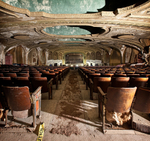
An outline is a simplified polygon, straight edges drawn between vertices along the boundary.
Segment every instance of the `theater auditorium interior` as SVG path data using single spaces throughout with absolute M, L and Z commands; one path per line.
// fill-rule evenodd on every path
M 150 0 L 0 0 L 0 141 L 25 141 L 42 140 L 46 141 L 50 140 L 55 141 L 79 141 L 83 140 L 90 141 L 106 140 L 113 141 L 119 141 L 123 140 L 130 141 L 146 141 L 150 140 L 150 52 Z

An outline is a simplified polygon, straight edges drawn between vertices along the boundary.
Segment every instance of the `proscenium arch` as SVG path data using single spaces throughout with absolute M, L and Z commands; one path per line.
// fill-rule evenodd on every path
M 76 53 L 77 54 L 78 53 L 83 55 L 83 65 L 84 63 L 85 58 L 84 60 L 85 56 L 85 54 L 80 52 L 65 52 L 64 54 L 64 58 L 63 56 L 65 64 L 66 62 L 65 63 L 66 59 L 65 56 L 70 53 Z

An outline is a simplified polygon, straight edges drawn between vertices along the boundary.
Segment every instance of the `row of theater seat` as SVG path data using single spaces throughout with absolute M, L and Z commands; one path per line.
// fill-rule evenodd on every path
M 33 126 L 35 129 L 36 125 L 36 117 L 37 115 L 41 116 L 40 112 L 41 110 L 41 95 L 46 92 L 48 93 L 48 98 L 52 100 L 52 85 L 56 83 L 56 89 L 58 89 L 58 82 L 59 80 L 61 85 L 61 80 L 66 76 L 69 71 L 69 67 L 59 67 L 55 68 L 49 67 L 20 67 L 6 67 L 8 68 L 2 67 L 4 68 L 0 68 L 0 109 L 4 109 L 3 113 L 4 113 L 5 120 L 5 124 L 7 124 L 7 114 L 10 109 L 12 114 L 15 117 L 21 118 L 25 118 L 29 116 L 30 115 L 27 115 L 32 113 L 33 117 Z
M 42 68 L 38 67 L 39 68 L 30 68 L 30 70 L 26 68 L 26 70 L 19 70 L 21 69 L 16 70 L 13 72 L 9 72 L 9 70 L 7 67 L 7 72 L 4 71 L 5 68 L 1 69 L 0 72 L 0 86 L 28 86 L 30 90 L 30 92 L 33 92 L 38 86 L 42 86 L 42 93 L 47 92 L 49 92 L 49 99 L 52 98 L 52 84 L 56 84 L 56 89 L 58 89 L 58 81 L 59 79 L 61 85 L 61 80 L 65 78 L 64 77 L 68 71 L 69 69 L 65 67 L 66 68 L 59 68 L 51 69 L 47 67 L 46 68 Z
M 107 72 L 108 73 L 99 73 L 94 71 L 94 69 L 91 70 L 91 68 L 89 69 L 82 67 L 80 69 L 79 67 L 79 72 L 82 78 L 82 79 L 86 85 L 86 89 L 90 88 L 90 98 L 93 99 L 93 92 L 98 92 L 98 91 L 97 87 L 100 86 L 102 90 L 106 93 L 108 87 L 135 87 L 133 86 L 140 87 L 150 87 L 150 78 L 149 80 L 150 74 L 143 73 L 141 74 L 137 74 L 117 73 L 112 73 L 112 71 L 113 69 L 117 70 L 117 68 L 113 68 L 110 69 L 106 68 Z M 121 68 L 118 69 L 121 70 Z M 109 73 L 108 71 L 109 69 Z M 104 71 L 104 68 L 103 69 Z
M 144 121 L 138 122 L 133 120 L 134 116 L 133 111 L 137 111 L 141 113 L 141 115 L 148 114 L 149 114 L 150 117 L 150 77 L 149 70 L 150 72 L 150 67 L 140 68 L 126 68 L 106 67 L 99 68 L 101 67 L 80 67 L 78 70 L 85 85 L 86 82 L 86 89 L 90 88 L 90 97 L 93 101 L 93 92 L 97 93 L 98 95 L 98 103 L 99 117 L 102 118 L 102 127 L 103 133 L 106 133 L 107 131 L 105 124 L 109 122 L 112 126 L 112 122 L 116 122 L 116 124 L 120 126 L 124 124 L 125 120 L 124 119 L 125 116 L 128 117 L 131 115 L 131 120 L 129 120 L 130 125 L 133 129 L 146 133 L 150 134 L 150 125 L 145 124 Z M 144 119 L 143 116 L 142 119 Z

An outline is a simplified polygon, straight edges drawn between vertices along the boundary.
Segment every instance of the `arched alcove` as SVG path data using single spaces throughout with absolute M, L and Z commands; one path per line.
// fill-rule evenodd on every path
M 121 64 L 121 55 L 119 51 L 114 49 L 113 49 L 111 54 L 110 57 L 110 65 L 114 66 L 115 65 Z
M 86 58 L 88 61 L 90 58 L 90 53 L 88 51 Z
M 57 60 L 58 58 L 58 53 L 56 52 L 54 52 L 53 57 L 54 60 Z
M 7 51 L 6 50 L 5 57 L 5 64 L 24 64 L 25 62 L 25 52 L 23 47 L 21 46 L 18 46 L 14 47 L 11 49 Z
M 33 49 L 29 52 L 28 57 L 28 64 L 31 65 L 37 65 L 37 58 L 38 60 L 37 55 L 37 50 L 35 49 Z
M 95 52 L 92 52 L 91 55 L 91 60 L 95 60 Z
M 58 58 L 60 60 L 62 60 L 62 53 L 59 53 Z
M 101 60 L 102 58 L 101 59 L 101 54 L 98 50 L 96 53 L 96 60 Z
M 52 51 L 49 51 L 48 58 L 48 60 L 51 60 L 52 58 Z

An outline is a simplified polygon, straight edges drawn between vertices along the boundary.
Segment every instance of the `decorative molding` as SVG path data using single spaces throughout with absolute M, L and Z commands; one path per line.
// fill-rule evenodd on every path
M 102 11 L 101 13 L 102 17 L 115 17 L 115 13 L 114 15 L 113 11 Z
M 9 12 L 0 8 L 0 11 L 9 15 L 11 15 L 17 18 L 19 18 L 19 16 L 11 12 Z
M 142 10 L 145 9 L 149 8 L 150 6 L 150 0 L 148 0 L 148 1 L 136 7 L 134 6 L 136 5 L 132 5 L 124 8 L 118 8 L 116 14 L 117 12 L 117 17 L 116 15 L 117 18 L 126 17 L 132 15 L 134 14 L 132 13 L 137 13 L 137 12 Z
M 147 9 L 143 9 L 135 13 L 130 13 L 132 14 L 128 17 L 136 18 L 139 18 L 150 19 L 150 7 L 145 8 Z

